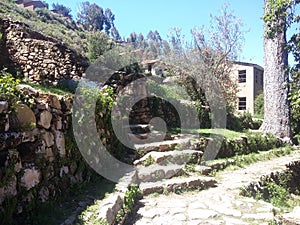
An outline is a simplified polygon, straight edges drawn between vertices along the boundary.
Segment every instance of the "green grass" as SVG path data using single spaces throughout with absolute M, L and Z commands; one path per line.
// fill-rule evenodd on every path
M 220 128 L 212 129 L 188 129 L 172 128 L 169 132 L 174 134 L 179 133 L 198 134 L 202 137 L 210 137 L 212 134 L 216 135 L 220 135 L 226 138 L 227 139 L 234 139 L 242 137 L 247 135 L 247 133 L 239 132 L 227 129 L 218 129 Z
M 291 146 L 286 146 L 288 147 L 284 147 L 256 153 L 252 153 L 245 155 L 238 155 L 230 158 L 222 159 L 218 159 L 210 161 L 205 162 L 208 166 L 217 162 L 221 163 L 224 162 L 232 161 L 233 162 L 229 163 L 231 165 L 226 166 L 219 170 L 218 171 L 227 169 L 228 170 L 234 170 L 245 167 L 249 165 L 260 161 L 264 161 L 283 156 L 291 154 L 293 150 Z
M 2 0 L 0 3 L 0 18 L 5 18 L 9 17 L 13 20 L 17 20 L 22 22 L 28 24 L 32 30 L 42 33 L 46 36 L 51 37 L 59 41 L 65 43 L 69 47 L 73 49 L 82 54 L 87 56 L 86 51 L 87 53 L 87 33 L 80 28 L 75 25 L 71 20 L 64 17 L 60 15 L 54 13 L 47 9 L 39 9 L 32 11 L 25 9 L 10 1 L 6 0 Z
M 25 84 L 30 86 L 37 90 L 43 92 L 41 93 L 50 94 L 60 95 L 73 94 L 70 91 L 61 89 L 55 86 L 51 85 L 46 85 L 48 86 L 44 85 L 46 86 L 35 84 L 29 83 L 25 83 Z
M 263 119 L 264 117 L 264 115 L 258 114 L 254 114 L 252 117 L 255 119 Z
M 158 96 L 158 97 L 162 97 L 166 99 L 183 100 L 189 100 L 190 98 L 184 88 L 178 85 L 165 84 L 161 84 L 152 80 L 148 80 L 147 83 L 149 91 L 154 94 Z
M 227 139 L 232 139 L 239 138 L 246 135 L 245 133 L 234 131 L 226 129 L 198 129 L 197 132 L 201 136 L 207 137 L 211 135 L 212 134 L 221 135 L 225 137 Z

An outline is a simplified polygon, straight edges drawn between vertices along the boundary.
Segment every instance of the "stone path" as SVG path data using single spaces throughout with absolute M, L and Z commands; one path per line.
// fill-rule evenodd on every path
M 300 159 L 300 151 L 295 151 L 290 155 L 277 158 L 268 161 L 264 161 L 252 164 L 245 168 L 232 171 L 227 170 L 218 173 L 216 177 L 218 182 L 217 187 L 206 190 L 183 193 L 179 195 L 174 193 L 166 195 L 160 195 L 156 196 L 152 195 L 146 196 L 137 203 L 137 212 L 127 221 L 126 225 L 143 225 L 147 224 L 162 225 L 194 225 L 214 225 L 229 224 L 233 225 L 254 224 L 268 224 L 268 222 L 274 220 L 273 207 L 272 205 L 263 201 L 257 201 L 251 198 L 239 196 L 240 188 L 252 181 L 257 181 L 261 176 L 269 174 L 273 171 L 285 169 L 285 165 L 292 161 Z

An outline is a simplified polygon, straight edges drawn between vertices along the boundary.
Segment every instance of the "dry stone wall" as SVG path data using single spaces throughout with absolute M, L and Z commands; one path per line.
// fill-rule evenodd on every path
M 20 87 L 24 93 L 34 100 L 34 104 L 30 107 L 24 104 L 19 104 L 16 108 L 16 113 L 8 113 L 9 103 L 4 101 L 0 101 L 0 206 L 0 218 L 8 216 L 7 214 L 13 209 L 14 213 L 19 213 L 26 212 L 38 200 L 43 202 L 56 196 L 61 193 L 65 193 L 68 188 L 77 183 L 80 183 L 89 178 L 92 173 L 86 164 L 74 142 L 70 130 L 71 122 L 72 96 L 58 96 L 51 94 L 43 94 L 28 86 L 24 85 Z M 15 205 L 9 205 L 8 202 L 15 202 Z
M 63 44 L 59 43 L 55 39 L 44 36 L 42 34 L 32 31 L 26 24 L 16 21 L 12 21 L 8 19 L 0 19 L 0 30 L 2 34 L 2 39 L 0 43 L 2 55 L 0 62 L 5 63 L 1 66 L 10 67 L 16 67 L 30 82 L 37 83 L 52 83 L 67 79 L 77 79 L 83 76 L 84 73 L 89 65 L 88 59 L 78 54 L 74 51 L 68 48 Z

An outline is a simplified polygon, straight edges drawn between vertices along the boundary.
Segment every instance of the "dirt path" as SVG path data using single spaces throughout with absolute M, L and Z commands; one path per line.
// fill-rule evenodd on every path
M 127 225 L 131 224 L 142 225 L 148 224 L 161 225 L 178 225 L 183 224 L 191 225 L 195 224 L 208 225 L 234 224 L 238 225 L 249 224 L 267 224 L 274 219 L 273 211 L 274 207 L 270 204 L 263 201 L 257 201 L 253 199 L 239 196 L 240 188 L 252 181 L 257 181 L 263 175 L 269 174 L 273 171 L 285 169 L 285 165 L 290 162 L 300 159 L 300 151 L 296 151 L 289 155 L 265 161 L 258 162 L 250 165 L 244 168 L 233 171 L 226 170 L 218 173 L 216 177 L 218 182 L 217 187 L 202 191 L 196 192 L 190 192 L 179 195 L 173 193 L 166 195 L 160 195 L 155 197 L 150 195 L 145 197 L 138 202 L 138 208 L 137 213 L 128 220 Z

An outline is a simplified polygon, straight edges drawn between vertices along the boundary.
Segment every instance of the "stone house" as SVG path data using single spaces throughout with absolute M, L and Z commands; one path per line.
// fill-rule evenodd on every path
M 147 73 L 153 75 L 161 75 L 163 74 L 163 70 L 160 68 L 158 68 L 156 64 L 159 64 L 160 60 L 161 59 L 156 59 L 152 60 L 146 60 L 142 62 L 142 66 L 143 64 L 145 68 L 145 73 Z
M 264 70 L 260 65 L 244 62 L 234 62 L 232 71 L 231 76 L 236 81 L 238 86 L 237 101 L 237 112 L 243 112 L 247 111 L 253 115 L 254 113 L 254 101 L 256 97 L 259 93 L 263 92 L 263 80 Z
M 17 4 L 20 6 L 25 8 L 29 10 L 35 10 L 37 8 L 47 8 L 47 7 L 42 1 L 36 0 L 17 0 L 16 3 Z

